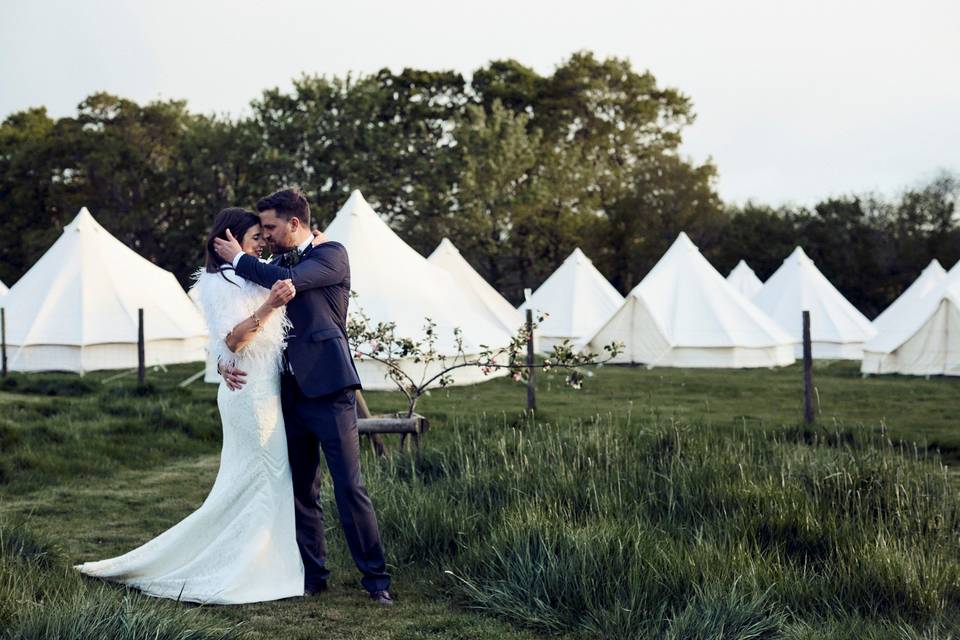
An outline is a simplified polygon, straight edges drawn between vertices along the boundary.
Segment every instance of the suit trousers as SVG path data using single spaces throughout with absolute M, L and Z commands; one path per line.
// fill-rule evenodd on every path
M 295 507 L 297 543 L 304 563 L 306 588 L 315 588 L 327 580 L 329 573 L 325 565 L 326 547 L 323 511 L 320 498 L 321 473 L 319 467 L 321 449 L 331 476 L 336 504 L 346 543 L 357 567 L 362 574 L 361 584 L 370 592 L 387 589 L 390 584 L 376 516 L 361 475 L 359 439 L 357 425 L 355 390 L 346 388 L 329 395 L 313 398 L 304 395 L 293 374 L 284 372 L 281 379 L 282 404 L 293 484 Z

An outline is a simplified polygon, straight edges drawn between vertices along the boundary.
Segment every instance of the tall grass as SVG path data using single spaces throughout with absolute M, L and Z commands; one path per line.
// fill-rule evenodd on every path
M 480 418 L 457 425 L 449 446 L 421 457 L 402 457 L 367 469 L 391 553 L 407 563 L 428 560 L 449 574 L 448 589 L 468 605 L 543 631 L 581 631 L 608 638 L 771 638 L 822 627 L 839 629 L 851 619 L 868 619 L 887 632 L 960 623 L 960 507 L 949 471 L 930 453 L 894 443 L 883 434 L 852 431 L 812 434 L 798 430 L 777 433 L 725 432 L 686 428 L 677 424 L 639 424 L 611 417 L 556 425 L 530 422 L 518 428 Z
M 208 617 L 201 617 L 198 609 L 150 600 L 134 593 L 102 586 L 91 587 L 60 555 L 56 548 L 37 538 L 21 524 L 0 523 L 0 639 L 23 640 L 227 640 L 239 637 L 239 627 L 218 625 Z
M 388 462 L 366 458 L 364 470 L 390 556 L 400 575 L 421 574 L 463 605 L 541 632 L 610 638 L 940 639 L 960 637 L 960 503 L 957 478 L 936 455 L 937 442 L 955 460 L 958 440 L 944 427 L 959 408 L 954 387 L 943 381 L 920 387 L 904 380 L 859 380 L 853 368 L 832 375 L 828 390 L 876 416 L 896 417 L 896 437 L 866 429 L 776 428 L 792 381 L 787 371 L 731 377 L 709 372 L 651 372 L 609 368 L 580 396 L 547 392 L 538 421 L 520 418 L 507 381 L 437 393 L 422 404 L 434 424 L 422 455 L 395 454 Z M 76 482 L 102 481 L 119 470 L 140 469 L 147 476 L 174 458 L 213 454 L 219 449 L 219 423 L 211 387 L 175 388 L 184 371 L 175 371 L 141 393 L 128 383 L 109 385 L 50 376 L 9 378 L 0 416 L 0 499 Z M 239 635 L 215 611 L 158 601 L 84 579 L 68 568 L 71 560 L 23 527 L 0 523 L 0 638 L 213 638 Z M 387 409 L 390 398 L 371 393 L 373 410 Z M 615 414 L 589 417 L 597 406 L 611 407 Z M 924 446 L 903 445 L 900 439 L 915 434 Z M 507 413 L 474 414 L 477 406 Z M 327 509 L 335 509 L 327 486 Z M 631 417 L 633 405 L 644 417 Z

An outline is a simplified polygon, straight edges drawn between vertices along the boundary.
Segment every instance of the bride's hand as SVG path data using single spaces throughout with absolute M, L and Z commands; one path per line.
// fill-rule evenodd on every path
M 296 290 L 290 279 L 283 279 L 274 283 L 267 300 L 267 304 L 274 309 L 282 307 L 295 297 Z
M 313 230 L 312 233 L 314 235 L 314 239 L 311 245 L 316 246 L 323 243 L 328 241 L 328 238 L 321 231 L 317 230 Z

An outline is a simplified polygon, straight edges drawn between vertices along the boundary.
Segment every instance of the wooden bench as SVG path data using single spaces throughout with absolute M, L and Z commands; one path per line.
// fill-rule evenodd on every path
M 413 449 L 419 452 L 421 436 L 429 430 L 429 421 L 423 416 L 418 413 L 409 418 L 400 414 L 372 416 L 360 391 L 356 395 L 358 419 L 358 433 L 368 436 L 374 449 L 378 456 L 383 457 L 387 455 L 386 448 L 380 436 L 386 434 L 399 434 L 401 449 L 410 450 L 412 441 Z

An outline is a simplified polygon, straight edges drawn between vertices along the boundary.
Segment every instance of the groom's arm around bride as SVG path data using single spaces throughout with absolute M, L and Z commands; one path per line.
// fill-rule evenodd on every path
M 277 280 L 290 279 L 298 292 L 321 287 L 335 286 L 349 280 L 349 262 L 346 248 L 340 243 L 327 241 L 319 245 L 313 245 L 314 236 L 310 234 L 309 239 L 311 244 L 300 256 L 298 263 L 292 266 L 283 266 L 269 262 L 264 262 L 246 254 L 240 254 L 235 267 L 239 276 L 249 279 L 266 288 L 270 288 Z M 279 262 L 285 256 L 279 256 Z

